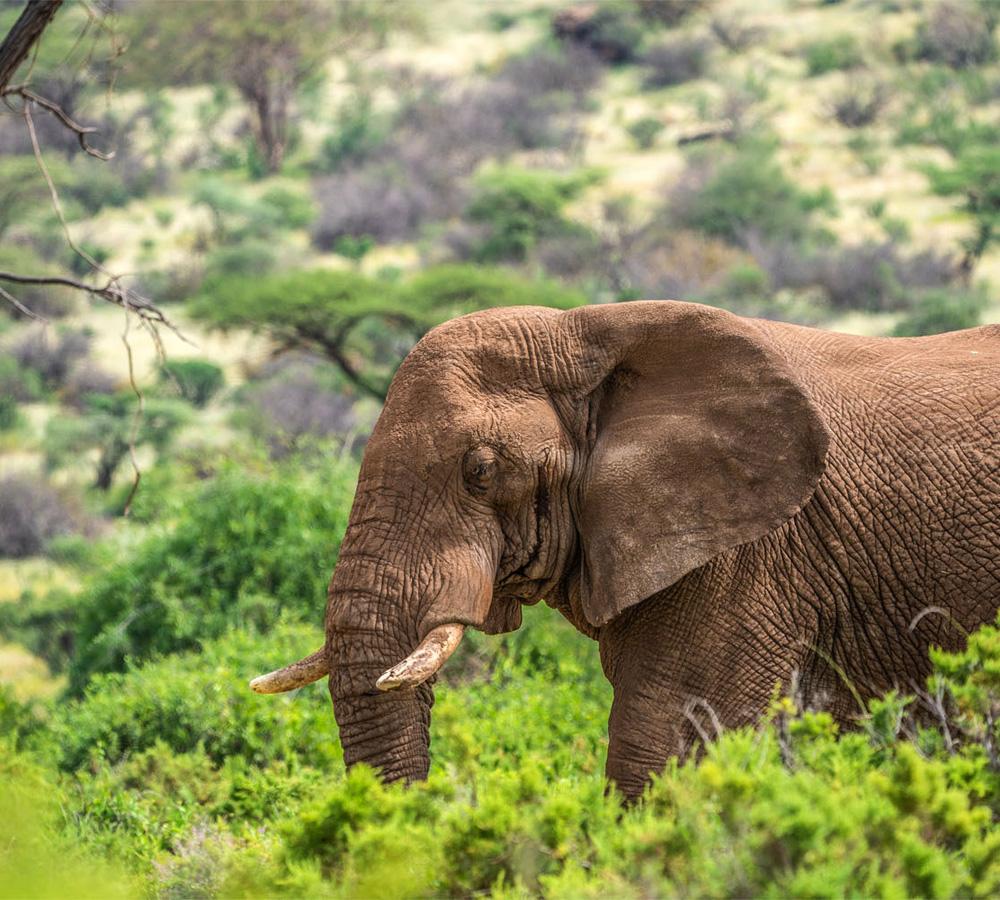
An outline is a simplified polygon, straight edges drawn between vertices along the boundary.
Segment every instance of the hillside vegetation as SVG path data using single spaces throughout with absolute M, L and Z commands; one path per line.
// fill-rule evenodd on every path
M 829 716 L 777 691 L 759 728 L 720 733 L 706 720 L 701 758 L 670 765 L 640 804 L 624 810 L 603 779 L 610 694 L 594 645 L 546 607 L 527 609 L 523 628 L 502 638 L 471 634 L 443 671 L 433 715 L 431 779 L 424 785 L 384 787 L 363 767 L 346 774 L 328 695 L 321 684 L 278 698 L 252 695 L 246 680 L 320 645 L 326 587 L 350 511 L 360 457 L 396 366 L 423 333 L 458 314 L 499 306 L 538 304 L 560 309 L 640 298 L 690 299 L 747 314 L 875 335 L 918 335 L 1000 321 L 1000 60 L 997 4 L 970 0 L 659 0 L 342 3 L 137 0 L 93 21 L 84 4 L 66 4 L 21 76 L 97 132 L 91 143 L 117 151 L 108 163 L 85 155 L 56 119 L 36 109 L 33 124 L 79 254 L 68 245 L 20 113 L 0 109 L 0 270 L 104 280 L 95 264 L 154 300 L 178 327 L 154 340 L 121 310 L 66 289 L 2 284 L 46 323 L 0 308 L 0 897 L 429 896 L 995 896 L 1000 889 L 1000 630 L 985 627 L 960 655 L 935 654 L 931 682 L 858 708 L 858 731 L 841 735 Z M 0 5 L 0 33 L 18 16 L 19 4 Z

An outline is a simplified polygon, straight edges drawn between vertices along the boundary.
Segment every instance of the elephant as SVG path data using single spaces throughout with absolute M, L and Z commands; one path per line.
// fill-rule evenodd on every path
M 253 681 L 262 694 L 294 689 L 327 675 L 346 764 L 370 763 L 386 781 L 425 779 L 429 766 L 429 725 L 435 675 L 470 627 L 494 635 L 519 628 L 523 604 L 548 603 L 598 645 L 602 667 L 613 688 L 605 774 L 626 798 L 638 798 L 653 773 L 700 746 L 709 721 L 722 728 L 754 724 L 779 690 L 795 689 L 846 727 L 856 724 L 866 698 L 921 683 L 929 672 L 929 646 L 958 649 L 969 631 L 993 618 L 1000 603 L 1000 325 L 919 338 L 869 338 L 738 316 L 722 309 L 679 301 L 637 301 L 558 310 L 533 306 L 488 310 L 453 319 L 424 336 L 399 367 L 362 459 L 357 491 L 328 594 L 324 646 L 311 656 Z

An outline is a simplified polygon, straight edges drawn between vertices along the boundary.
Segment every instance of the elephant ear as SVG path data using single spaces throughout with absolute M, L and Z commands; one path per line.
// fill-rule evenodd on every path
M 668 301 L 622 304 L 576 311 L 575 334 L 590 347 L 581 360 L 593 381 L 604 375 L 589 393 L 589 457 L 578 497 L 578 522 L 583 550 L 582 607 L 591 625 L 602 626 L 633 605 L 666 588 L 726 550 L 762 537 L 789 519 L 810 499 L 824 466 L 828 435 L 819 412 L 761 325 L 709 307 Z

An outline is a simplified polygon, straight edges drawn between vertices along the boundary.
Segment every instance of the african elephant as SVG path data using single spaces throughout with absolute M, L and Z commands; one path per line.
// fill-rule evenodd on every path
M 792 684 L 846 725 L 858 715 L 857 699 L 919 682 L 928 673 L 928 645 L 960 646 L 964 633 L 993 618 L 1000 603 L 1000 326 L 922 338 L 877 340 L 746 318 L 694 303 L 651 301 L 590 306 L 565 312 L 529 307 L 493 310 L 457 318 L 425 336 L 401 365 L 364 455 L 357 493 L 328 596 L 325 646 L 308 658 L 253 682 L 260 693 L 293 689 L 327 674 L 347 764 L 369 762 L 388 780 L 425 778 L 428 770 L 432 681 L 468 626 L 493 634 L 518 628 L 522 605 L 543 599 L 599 645 L 603 669 L 614 688 L 606 772 L 627 798 L 640 794 L 650 774 L 696 744 L 699 715 L 714 715 L 724 727 L 754 722 L 778 685 Z

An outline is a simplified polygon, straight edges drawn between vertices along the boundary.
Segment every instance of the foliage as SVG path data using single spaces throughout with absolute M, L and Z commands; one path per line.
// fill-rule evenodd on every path
M 384 117 L 374 113 L 372 99 L 369 94 L 359 92 L 339 107 L 334 119 L 332 132 L 324 139 L 319 153 L 318 168 L 320 172 L 334 172 L 349 164 L 360 162 L 370 156 L 388 139 L 390 122 Z
M 0 396 L 21 403 L 38 401 L 43 395 L 43 388 L 41 376 L 35 369 L 24 366 L 16 357 L 4 354 L 0 356 Z
M 342 381 L 331 366 L 323 366 L 307 358 L 294 359 L 266 378 L 249 385 L 243 392 L 244 408 L 237 417 L 256 436 L 266 443 L 272 458 L 279 459 L 302 450 L 314 448 L 320 451 L 334 449 L 350 451 L 360 439 L 357 416 L 353 399 L 342 390 Z
M 712 34 L 721 45 L 731 52 L 736 53 L 743 52 L 762 40 L 766 31 L 760 26 L 745 22 L 741 15 L 726 16 L 718 15 L 713 17 L 710 23 L 710 27 Z
M 206 484 L 192 487 L 174 522 L 162 526 L 138 545 L 132 555 L 97 576 L 77 602 L 76 653 L 70 671 L 70 688 L 78 693 L 94 672 L 121 671 L 127 658 L 139 660 L 158 654 L 193 648 L 231 627 L 253 630 L 268 630 L 282 614 L 319 620 L 327 583 L 343 533 L 355 476 L 354 464 L 330 462 L 313 471 L 298 472 L 293 466 L 266 477 L 227 470 Z
M 486 159 L 504 159 L 516 151 L 555 147 L 573 150 L 580 134 L 572 118 L 600 78 L 601 68 L 591 52 L 577 48 L 561 49 L 543 48 L 511 57 L 492 75 L 461 88 L 446 81 L 418 81 L 416 85 L 408 85 L 391 136 L 354 163 L 314 182 L 315 197 L 320 211 L 313 228 L 313 241 L 320 249 L 334 249 L 344 237 L 384 242 L 413 238 L 424 225 L 460 213 L 467 202 L 467 180 Z
M 485 233 L 479 246 L 473 250 L 473 257 L 479 262 L 523 261 L 542 238 L 572 231 L 578 228 L 564 217 L 564 206 L 594 180 L 592 173 L 568 174 L 508 168 L 486 172 L 477 181 L 476 189 L 466 213 L 471 221 L 484 226 Z
M 962 266 L 968 276 L 991 244 L 995 241 L 1000 224 L 1000 146 L 985 143 L 965 145 L 959 150 L 954 164 L 950 168 L 928 167 L 926 171 L 934 192 L 941 195 L 960 197 L 963 202 L 962 209 L 973 219 L 974 233 L 965 243 L 965 256 Z
M 199 408 L 203 408 L 226 385 L 223 371 L 219 366 L 209 360 L 197 359 L 174 359 L 164 361 L 160 368 L 160 382 L 172 388 L 185 400 Z
M 133 68 L 128 74 L 134 82 L 160 87 L 165 83 L 186 84 L 225 81 L 237 90 L 251 113 L 255 154 L 260 162 L 261 174 L 279 171 L 291 140 L 289 111 L 303 85 L 318 70 L 334 45 L 343 52 L 378 41 L 390 20 L 399 28 L 412 20 L 392 4 L 320 3 L 302 0 L 280 4 L 231 0 L 164 8 L 147 0 L 129 15 L 130 37 L 136 50 L 127 57 L 129 62 L 144 58 L 143 68 Z
M 838 123 L 849 128 L 857 128 L 869 125 L 876 121 L 885 105 L 887 98 L 887 91 L 883 83 L 873 80 L 849 79 L 839 92 L 834 95 L 830 102 L 830 111 Z
M 985 296 L 981 293 L 937 290 L 927 292 L 918 298 L 914 308 L 895 327 L 893 335 L 903 337 L 934 334 L 974 327 L 979 324 L 982 313 L 987 304 Z
M 798 710 L 792 700 L 778 699 L 762 727 L 727 732 L 706 747 L 702 759 L 669 764 L 638 805 L 623 810 L 600 778 L 604 716 L 610 698 L 593 647 L 549 611 L 531 609 L 523 630 L 496 640 L 473 634 L 445 669 L 432 724 L 433 765 L 428 783 L 385 787 L 363 766 L 343 775 L 327 700 L 317 687 L 293 697 L 256 698 L 241 687 L 244 676 L 313 646 L 317 632 L 285 626 L 265 640 L 233 634 L 209 643 L 200 656 L 178 656 L 93 681 L 84 698 L 61 707 L 50 728 L 59 763 L 77 774 L 63 801 L 87 843 L 137 855 L 152 881 L 166 876 L 182 895 L 207 882 L 215 894 L 401 896 L 490 894 L 565 897 L 665 895 L 916 896 L 992 895 L 1000 886 L 1000 837 L 990 805 L 1000 787 L 1000 776 L 989 754 L 999 688 L 995 673 L 1000 629 L 984 628 L 957 654 L 937 652 L 927 698 L 937 697 L 949 727 L 917 728 L 909 714 L 913 703 L 893 694 L 872 703 L 864 729 L 842 735 L 827 712 Z
M 665 126 L 661 119 L 653 116 L 643 116 L 627 125 L 627 131 L 637 147 L 642 150 L 647 150 L 653 147 Z
M 97 852 L 82 848 L 72 834 L 67 832 L 59 802 L 57 779 L 28 756 L 10 752 L 12 748 L 5 747 L 0 757 L 0 838 L 5 850 L 0 856 L 0 897 L 11 900 L 16 898 L 99 897 L 115 900 L 138 896 L 138 882 L 120 866 L 101 858 Z
M 990 11 L 985 1 L 979 8 L 974 3 L 945 1 L 936 3 L 930 13 L 919 25 L 915 41 L 917 57 L 947 65 L 957 70 L 984 64 L 995 59 L 997 50 L 993 33 L 996 10 Z
M 47 328 L 37 327 L 25 332 L 7 347 L 7 351 L 25 373 L 25 378 L 32 379 L 36 376 L 45 390 L 52 391 L 64 386 L 75 366 L 87 357 L 90 346 L 90 336 L 79 330 L 59 329 L 55 341 Z
M 436 324 L 469 312 L 497 307 L 528 305 L 546 306 L 558 309 L 567 309 L 585 304 L 586 298 L 578 292 L 551 281 L 529 280 L 503 269 L 465 265 L 450 265 L 430 268 L 415 276 L 401 287 L 401 301 L 407 309 Z
M 13 225 L 23 220 L 28 213 L 44 203 L 47 196 L 47 189 L 33 156 L 8 156 L 0 160 L 0 238 Z
M 635 6 L 625 0 L 609 0 L 609 2 L 588 6 L 568 7 L 558 12 L 552 19 L 552 30 L 556 38 L 584 47 L 605 62 L 616 66 L 633 61 L 643 38 L 643 26 Z
M 161 744 L 176 754 L 201 751 L 218 767 L 236 756 L 258 766 L 293 757 L 300 764 L 322 766 L 341 761 L 327 695 L 313 687 L 301 695 L 278 698 L 278 703 L 264 703 L 246 687 L 249 678 L 281 659 L 304 655 L 323 641 L 315 626 L 280 624 L 276 620 L 265 641 L 241 631 L 215 641 L 211 630 L 205 632 L 199 652 L 178 654 L 121 672 L 93 675 L 82 697 L 69 701 L 60 710 L 51 727 L 61 768 L 76 770 L 94 757 L 113 766 L 136 754 Z
M 189 419 L 188 409 L 171 399 L 152 397 L 144 398 L 142 414 L 136 417 L 137 399 L 134 393 L 120 392 L 112 394 L 88 394 L 83 400 L 83 410 L 79 415 L 54 417 L 47 423 L 45 442 L 47 468 L 55 469 L 77 460 L 81 455 L 93 450 L 98 451 L 94 487 L 105 492 L 110 488 L 116 473 L 129 452 L 130 446 L 149 445 L 161 453 L 170 443 L 179 427 Z
M 42 554 L 51 538 L 77 530 L 79 517 L 50 485 L 41 479 L 27 475 L 10 474 L 0 479 L 0 557 L 19 558 Z
M 773 147 L 765 143 L 753 143 L 742 146 L 717 162 L 697 157 L 690 160 L 685 176 L 672 188 L 667 206 L 668 215 L 679 225 L 744 246 L 752 234 L 772 240 L 799 241 L 811 233 L 813 214 L 822 211 L 832 211 L 833 199 L 829 191 L 808 192 L 801 189 L 787 176 L 774 156 Z
M 429 329 L 455 315 L 497 305 L 532 303 L 562 307 L 579 304 L 585 299 L 571 290 L 489 269 L 478 270 L 459 266 L 425 270 L 404 287 L 370 279 L 358 273 L 332 270 L 301 271 L 260 279 L 228 279 L 211 282 L 191 307 L 195 315 L 219 328 L 247 327 L 265 331 L 281 343 L 316 353 L 336 364 L 355 388 L 380 399 L 384 396 L 384 383 L 401 360 L 401 354 Z M 366 324 L 380 323 L 381 338 L 365 331 Z M 355 346 L 364 349 L 365 367 L 356 362 Z M 386 332 L 394 339 L 386 345 Z M 561 195 L 554 189 L 557 204 Z
M 863 61 L 858 39 L 851 35 L 840 35 L 808 44 L 804 49 L 804 55 L 808 75 L 814 77 L 833 71 L 857 68 Z
M 50 319 L 60 318 L 73 311 L 77 304 L 77 296 L 68 288 L 44 285 L 0 285 L 12 291 L 18 300 L 37 315 Z M 11 240 L 0 243 L 0 270 L 43 276 L 63 273 L 57 265 L 43 259 L 36 249 L 26 244 L 19 244 Z M 16 319 L 24 314 L 6 301 L 0 305 L 6 315 Z
M 947 287 L 956 277 L 956 264 L 949 253 L 940 254 L 930 250 L 912 254 L 904 253 L 892 240 L 863 242 L 819 249 L 805 253 L 794 251 L 789 255 L 776 248 L 756 247 L 754 255 L 768 272 L 775 287 L 800 289 L 814 286 L 821 288 L 831 306 L 837 310 L 862 309 L 874 312 L 899 310 L 906 307 L 913 292 L 922 289 Z
M 703 76 L 708 66 L 711 43 L 708 39 L 700 37 L 676 36 L 657 44 L 645 51 L 642 59 L 646 72 L 643 84 L 646 89 L 658 89 L 683 83 Z

